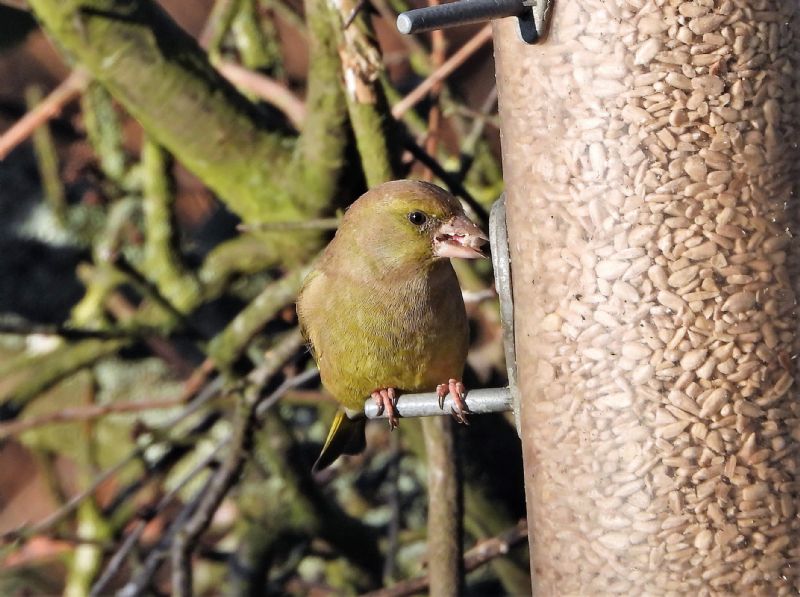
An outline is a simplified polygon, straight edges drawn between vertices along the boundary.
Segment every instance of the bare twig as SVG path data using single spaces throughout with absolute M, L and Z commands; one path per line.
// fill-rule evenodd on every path
M 189 597 L 193 594 L 191 557 L 198 541 L 210 524 L 213 516 L 234 483 L 244 463 L 248 445 L 255 420 L 254 413 L 255 406 L 242 397 L 238 402 L 233 434 L 228 444 L 228 453 L 220 468 L 216 471 L 200 498 L 196 508 L 185 524 L 180 527 L 173 540 L 171 548 L 172 576 L 172 593 L 179 597 Z
M 505 556 L 514 547 L 523 543 L 527 538 L 527 521 L 523 518 L 513 527 L 497 536 L 481 541 L 471 548 L 464 556 L 464 572 L 470 572 L 489 562 L 495 558 Z M 404 581 L 387 588 L 365 594 L 361 597 L 403 597 L 420 593 L 425 593 L 431 583 L 430 574 Z
M 366 3 L 366 0 L 358 0 L 354 7 L 352 9 L 349 14 L 344 21 L 342 25 L 343 29 L 347 29 L 354 21 L 360 12 L 364 7 Z
M 330 218 L 320 218 L 300 221 L 267 222 L 252 224 L 241 224 L 237 225 L 237 230 L 241 232 L 259 231 L 260 232 L 279 232 L 301 230 L 333 230 L 337 229 L 341 222 L 341 218 L 336 217 Z
M 140 337 L 161 332 L 156 328 L 149 328 L 145 326 L 134 328 L 113 328 L 91 329 L 76 327 L 70 327 L 62 325 L 49 325 L 23 321 L 0 323 L 0 334 L 29 336 L 27 335 L 60 336 L 67 340 L 78 340 L 90 338 L 103 339 L 120 339 Z
M 43 125 L 35 129 L 32 138 L 35 155 L 45 199 L 50 207 L 51 211 L 61 226 L 66 223 L 67 205 L 64 184 L 61 179 L 58 153 L 49 126 Z M 42 100 L 42 91 L 38 85 L 31 85 L 25 90 L 26 106 L 29 111 L 33 110 Z
M 235 481 L 247 454 L 246 448 L 255 423 L 262 419 L 266 414 L 267 410 L 290 390 L 314 378 L 318 373 L 314 368 L 287 380 L 268 396 L 260 397 L 242 398 L 239 403 L 233 437 L 226 444 L 229 450 L 225 461 L 206 487 L 192 515 L 176 533 L 172 543 L 172 592 L 176 595 L 192 595 L 191 555 L 198 540 L 210 523 L 212 518 Z
M 497 536 L 482 540 L 475 545 L 465 554 L 464 561 L 464 567 L 466 571 L 471 571 L 486 563 L 494 558 L 508 554 L 511 548 L 523 543 L 527 540 L 528 531 L 527 520 L 523 518 L 513 527 Z
M 448 116 L 452 114 L 457 114 L 466 118 L 471 119 L 477 122 L 481 121 L 484 125 L 488 125 L 496 129 L 499 129 L 499 118 L 497 114 L 488 114 L 484 113 L 479 109 L 474 109 L 455 103 L 450 103 L 445 109 L 444 113 Z M 491 93 L 495 93 L 495 104 L 496 102 L 496 90 L 493 86 Z
M 442 117 L 440 97 L 444 83 L 441 79 L 433 85 L 430 90 L 433 101 L 428 117 L 427 135 L 424 146 L 427 153 L 433 156 L 437 155 Z M 437 29 L 432 32 L 431 36 L 432 42 L 431 61 L 435 71 L 441 68 L 445 61 L 446 55 L 446 42 L 443 30 Z M 426 169 L 422 178 L 429 181 L 433 179 L 433 173 L 430 169 Z M 435 6 L 440 4 L 439 0 L 428 0 L 429 6 Z
M 297 130 L 301 130 L 306 117 L 306 109 L 304 101 L 296 95 L 284 85 L 265 75 L 248 69 L 232 62 L 220 61 L 215 64 L 216 69 L 230 82 L 241 89 L 253 94 L 262 100 L 274 106 L 284 113 L 291 123 Z
M 0 136 L 0 160 L 4 160 L 14 148 L 31 136 L 36 128 L 48 120 L 58 115 L 67 103 L 78 96 L 88 83 L 88 77 L 83 71 L 75 70 L 44 99 Z
M 104 482 L 127 465 L 143 455 L 148 446 L 141 446 L 116 465 L 101 475 L 83 492 L 75 496 L 60 509 L 39 523 L 31 527 L 25 526 L 0 536 L 0 542 L 32 536 L 44 532 L 67 517 Z M 253 377 L 263 383 L 270 374 L 267 368 L 273 372 L 303 343 L 298 334 L 292 334 L 285 339 L 284 344 L 289 348 L 281 350 L 280 346 L 268 356 L 264 367 L 256 370 L 259 374 Z M 205 387 L 191 404 L 175 417 L 165 423 L 164 428 L 170 428 L 193 413 L 217 394 L 222 386 L 222 377 L 217 377 Z M 188 378 L 181 397 L 172 402 L 179 404 L 185 402 L 199 392 L 213 368 L 213 363 L 208 359 Z M 266 398 L 262 406 L 274 404 L 283 394 L 317 375 L 314 369 L 284 383 L 273 394 Z M 261 408 L 258 412 L 263 416 L 265 409 Z
M 0 543 L 31 537 L 46 532 L 75 512 L 84 500 L 93 495 L 99 487 L 130 464 L 142 457 L 150 445 L 140 445 L 114 465 L 99 475 L 82 491 L 73 496 L 60 508 L 36 524 L 25 524 L 13 530 L 0 534 Z M 174 417 L 164 422 L 163 428 L 170 429 L 189 416 L 219 392 L 223 382 L 222 377 L 217 377 L 206 385 L 204 389 L 197 394 L 197 398 L 185 409 Z M 199 388 L 195 387 L 196 381 L 191 377 L 184 390 L 183 398 L 188 400 L 198 392 Z
M 463 177 L 469 170 L 474 160 L 477 145 L 489 120 L 489 114 L 496 106 L 498 97 L 496 85 L 492 87 L 483 102 L 478 113 L 473 115 L 474 120 L 473 124 L 462 145 L 462 153 L 460 171 Z
M 206 457 L 202 459 L 173 488 L 162 497 L 148 515 L 147 520 L 139 520 L 134 528 L 128 534 L 108 562 L 103 572 L 91 589 L 90 597 L 96 597 L 104 594 L 107 584 L 119 571 L 129 554 L 134 548 L 143 534 L 149 520 L 161 514 L 175 499 L 180 491 L 191 481 L 213 463 L 220 451 L 226 448 L 229 440 L 222 440 Z
M 446 78 L 487 42 L 492 38 L 492 25 L 487 25 L 466 43 L 410 93 L 392 108 L 392 114 L 394 118 L 399 119 L 410 109 L 423 99 L 431 89 Z
M 68 516 L 75 512 L 82 502 L 90 496 L 104 483 L 137 459 L 144 453 L 144 448 L 137 448 L 119 462 L 96 477 L 88 487 L 71 498 L 60 508 L 36 524 L 23 526 L 0 534 L 0 543 L 27 538 L 43 533 L 61 522 Z
M 182 411 L 170 419 L 162 423 L 160 429 L 168 430 L 198 411 L 212 400 L 222 391 L 225 381 L 222 375 L 218 375 L 209 381 L 208 377 L 214 369 L 213 363 L 208 358 L 185 382 L 183 393 L 184 401 L 192 400 Z
M 31 10 L 25 0 L 0 0 L 0 5 L 5 5 L 18 10 L 27 12 Z
M 183 396 L 174 399 L 118 402 L 106 404 L 94 404 L 81 407 L 63 408 L 58 411 L 7 423 L 0 423 L 0 440 L 19 434 L 34 428 L 61 423 L 67 423 L 79 421 L 87 421 L 113 414 L 128 413 L 171 408 L 184 404 Z
M 497 299 L 497 291 L 493 288 L 486 288 L 486 289 L 471 291 L 464 290 L 462 294 L 465 305 L 469 306 L 472 305 L 477 305 L 486 301 Z
M 256 415 L 259 422 L 262 422 L 268 411 L 275 403 L 286 395 L 289 391 L 306 383 L 318 377 L 319 371 L 315 368 L 311 368 L 287 380 L 275 391 L 261 402 L 256 409 Z
M 489 115 L 496 107 L 498 98 L 497 86 L 492 86 L 481 105 L 478 113 L 472 114 L 475 120 L 473 127 L 467 136 L 466 145 L 471 148 L 475 145 L 483 133 L 487 123 L 491 123 L 491 119 Z
M 202 493 L 191 514 L 177 529 L 171 544 L 172 578 L 172 590 L 175 595 L 187 597 L 192 595 L 192 576 L 191 557 L 199 539 L 208 527 L 215 513 L 235 481 L 245 461 L 252 432 L 258 419 L 266 409 L 296 384 L 285 382 L 267 398 L 260 393 L 267 380 L 275 374 L 283 363 L 302 346 L 302 335 L 296 331 L 285 336 L 276 348 L 265 356 L 265 363 L 248 376 L 251 384 L 238 401 L 233 433 L 229 442 L 227 456 Z
M 457 177 L 446 170 L 442 166 L 436 159 L 425 151 L 414 139 L 409 136 L 405 136 L 404 141 L 405 148 L 418 160 L 430 169 L 437 177 L 441 179 L 452 193 L 462 198 L 476 214 L 483 224 L 488 224 L 489 220 L 489 216 L 486 210 L 465 187 Z
M 214 480 L 214 476 L 210 476 L 203 485 L 195 494 L 190 503 L 186 505 L 172 522 L 169 530 L 161 539 L 155 547 L 150 550 L 144 562 L 138 569 L 133 576 L 117 593 L 117 597 L 138 597 L 144 594 L 152 578 L 166 557 L 175 536 L 195 510 Z
M 198 37 L 198 42 L 202 47 L 207 49 L 212 56 L 218 54 L 220 51 L 223 40 L 229 29 L 238 5 L 235 0 L 216 0 L 203 28 Z

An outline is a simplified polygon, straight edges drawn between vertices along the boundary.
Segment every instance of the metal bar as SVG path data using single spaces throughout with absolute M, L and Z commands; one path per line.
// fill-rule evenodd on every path
M 492 207 L 490 215 L 489 231 L 491 251 L 496 289 L 498 294 L 500 305 L 500 314 L 503 333 L 503 343 L 509 387 L 513 398 L 513 408 L 517 430 L 521 436 L 521 427 L 519 415 L 519 393 L 517 385 L 517 371 L 514 326 L 514 311 L 511 267 L 508 242 L 506 219 L 506 194 L 502 194 Z
M 451 395 L 446 396 L 443 409 L 439 408 L 438 397 L 436 393 L 420 393 L 418 394 L 404 394 L 398 397 L 396 406 L 399 416 L 407 418 L 418 417 L 449 415 L 454 405 Z M 512 411 L 512 398 L 511 391 L 507 388 L 488 388 L 469 391 L 464 399 L 471 414 L 481 414 Z M 370 399 L 364 404 L 364 412 L 368 419 L 386 418 L 386 411 L 378 416 L 378 405 Z
M 401 33 L 406 34 L 418 33 L 437 29 L 486 21 L 499 18 L 518 16 L 522 15 L 527 9 L 523 0 L 458 0 L 449 3 L 407 11 L 400 14 L 397 19 L 397 28 Z

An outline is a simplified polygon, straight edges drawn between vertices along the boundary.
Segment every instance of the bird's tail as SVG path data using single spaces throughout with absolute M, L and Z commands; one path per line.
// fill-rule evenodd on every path
M 342 454 L 357 454 L 364 450 L 366 446 L 365 428 L 366 418 L 362 415 L 355 417 L 351 419 L 343 410 L 339 410 L 334 419 L 324 445 L 318 458 L 312 468 L 312 472 L 318 472 L 329 466 Z

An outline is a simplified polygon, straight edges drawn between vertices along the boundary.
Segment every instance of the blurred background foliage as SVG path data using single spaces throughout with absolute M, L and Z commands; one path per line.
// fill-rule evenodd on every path
M 485 214 L 502 189 L 491 42 L 487 29 L 471 28 L 413 38 L 397 35 L 393 22 L 406 0 L 375 0 L 329 4 L 321 0 L 137 0 L 0 0 L 0 594 L 274 594 L 426 594 L 427 491 L 425 449 L 419 422 L 406 419 L 396 434 L 377 422 L 368 426 L 368 450 L 312 477 L 310 472 L 336 405 L 321 391 L 313 364 L 298 335 L 293 302 L 308 265 L 333 232 L 337 216 L 371 184 L 396 177 L 425 178 L 452 190 L 486 226 Z M 465 594 L 521 594 L 530 590 L 524 539 L 522 475 L 518 439 L 508 416 L 473 417 L 471 426 L 457 429 L 456 446 L 463 469 Z M 469 388 L 505 384 L 498 311 L 489 262 L 457 264 L 471 320 L 473 343 L 466 380 Z

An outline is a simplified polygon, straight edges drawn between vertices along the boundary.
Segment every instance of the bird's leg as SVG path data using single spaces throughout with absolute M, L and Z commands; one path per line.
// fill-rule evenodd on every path
M 399 426 L 399 417 L 396 409 L 397 399 L 396 389 L 392 388 L 383 388 L 372 391 L 371 396 L 378 407 L 378 416 L 382 415 L 386 410 L 390 429 L 393 430 Z
M 439 384 L 436 390 L 439 401 L 440 410 L 444 408 L 444 399 L 449 392 L 453 397 L 454 406 L 451 410 L 452 415 L 459 423 L 467 425 L 469 424 L 466 416 L 470 411 L 464 399 L 466 392 L 465 386 L 459 381 L 455 379 L 449 379 L 448 384 Z

